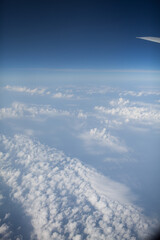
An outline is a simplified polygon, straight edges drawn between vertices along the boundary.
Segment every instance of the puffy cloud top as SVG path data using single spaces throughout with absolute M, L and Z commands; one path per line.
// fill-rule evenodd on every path
M 31 239 L 95 239 L 138 239 L 146 237 L 149 233 L 153 222 L 143 216 L 140 210 L 133 205 L 127 196 L 130 194 L 129 189 L 122 184 L 114 182 L 96 172 L 96 171 L 85 166 L 77 159 L 68 157 L 62 152 L 54 148 L 50 148 L 28 137 L 21 135 L 15 135 L 12 139 L 3 135 L 0 138 L 0 142 L 2 146 L 1 159 L 1 176 L 5 182 L 12 190 L 11 194 L 12 198 L 20 202 L 24 208 L 26 214 L 31 217 L 34 230 Z M 5 232 L 6 226 L 2 226 L 2 231 Z M 92 130 L 93 134 L 97 130 Z

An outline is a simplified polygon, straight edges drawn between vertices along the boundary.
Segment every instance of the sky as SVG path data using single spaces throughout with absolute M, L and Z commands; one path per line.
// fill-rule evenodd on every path
M 40 1 L 11 1 L 7 0 L 1 2 L 2 6 L 2 54 L 1 69 L 16 68 L 29 68 L 74 69 L 132 69 L 159 70 L 160 55 L 159 50 L 160 46 L 155 43 L 146 42 L 135 38 L 139 36 L 155 36 L 159 37 L 159 24 L 160 20 L 159 11 L 159 1 L 96 1 Z
M 29 240 L 51 240 L 109 240 L 113 239 L 140 240 L 147 238 L 151 239 L 160 225 L 160 194 L 159 190 L 160 180 L 160 153 L 159 149 L 160 135 L 160 44 L 139 39 L 136 37 L 160 37 L 160 5 L 158 1 L 63 1 L 59 0 L 33 1 L 6 0 L 1 2 L 1 20 L 2 36 L 0 70 L 0 219 L 0 238 L 6 239 Z

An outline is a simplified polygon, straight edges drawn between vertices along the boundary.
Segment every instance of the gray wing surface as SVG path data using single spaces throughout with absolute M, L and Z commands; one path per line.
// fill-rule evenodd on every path
M 145 40 L 154 42 L 159 43 L 160 43 L 160 38 L 156 37 L 137 37 L 137 38 Z

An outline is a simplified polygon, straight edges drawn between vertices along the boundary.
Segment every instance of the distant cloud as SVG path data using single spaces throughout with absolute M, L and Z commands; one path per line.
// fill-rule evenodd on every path
M 154 219 L 149 219 L 144 216 L 138 208 L 131 203 L 130 192 L 128 188 L 124 185 L 113 181 L 96 172 L 96 171 L 85 166 L 77 159 L 67 157 L 63 152 L 59 151 L 54 148 L 50 148 L 28 137 L 21 135 L 16 135 L 12 138 L 1 135 L 0 140 L 2 146 L 2 150 L 0 163 L 2 168 L 0 174 L 4 181 L 11 189 L 11 195 L 13 199 L 19 201 L 22 205 L 26 214 L 31 217 L 34 230 L 31 239 L 39 239 L 43 240 L 54 239 L 70 239 L 109 239 L 126 239 L 130 240 L 143 239 L 149 235 L 155 223 Z
M 6 90 L 16 92 L 29 94 L 32 95 L 49 95 L 53 98 L 62 99 L 69 99 L 73 98 L 74 95 L 73 94 L 58 92 L 52 95 L 51 96 L 52 92 L 48 90 L 46 89 L 48 88 L 31 88 L 33 89 L 29 88 L 20 86 L 12 86 L 8 85 L 3 88 Z
M 112 88 L 108 86 L 104 85 L 105 86 L 101 86 L 99 89 L 99 87 L 95 87 L 95 86 L 87 90 L 86 89 L 87 94 L 91 95 L 94 94 L 100 94 L 104 95 L 104 94 L 116 92 L 116 89 L 114 88 Z
M 124 106 L 128 104 L 129 102 L 129 100 L 126 100 L 122 98 L 117 99 L 119 100 L 111 100 L 110 103 L 111 106 L 118 106 L 116 105 Z
M 54 98 L 62 98 L 69 99 L 73 97 L 73 94 L 64 94 L 60 92 L 56 93 L 51 97 Z
M 106 128 L 104 128 L 101 130 L 100 130 L 96 128 L 92 128 L 94 129 L 90 129 L 90 131 L 86 132 L 81 134 L 80 137 L 81 138 L 85 141 L 87 145 L 91 145 L 95 146 L 98 145 L 103 147 L 107 147 L 112 150 L 119 152 L 128 152 L 128 151 L 127 147 L 123 144 L 122 143 L 117 137 L 113 136 L 108 132 Z
M 26 93 L 32 95 L 36 94 L 41 95 L 46 94 L 50 94 L 50 93 L 48 90 L 47 92 L 45 88 L 37 88 L 31 89 L 31 88 L 16 86 L 12 86 L 8 85 L 3 88 L 9 91 L 13 91 L 17 92 Z
M 40 116 L 52 117 L 61 116 L 69 116 L 70 114 L 68 111 L 64 110 L 60 110 L 53 108 L 49 105 L 42 105 L 30 104 L 30 105 L 18 102 L 14 102 L 11 106 L 10 108 L 1 108 L 0 111 L 0 119 L 11 118 L 16 118 L 29 117 L 34 118 Z
M 156 90 L 158 91 L 138 91 L 140 92 L 132 91 L 125 91 L 121 93 L 120 94 L 120 95 L 127 96 L 128 95 L 136 97 L 146 96 L 153 95 L 159 96 L 160 95 L 160 91 Z
M 146 104 L 138 102 L 131 102 L 122 98 L 118 98 L 120 99 L 110 101 L 110 106 L 112 107 L 96 106 L 95 105 L 95 110 L 102 114 L 107 116 L 108 115 L 114 116 L 114 120 L 117 116 L 118 121 L 122 121 L 126 123 L 130 121 L 139 122 L 139 123 L 148 124 L 152 124 L 159 123 L 160 121 L 160 111 L 159 106 L 151 104 Z
M 81 119 L 87 119 L 87 114 L 86 113 L 82 113 L 84 112 L 80 110 L 78 113 L 78 118 Z

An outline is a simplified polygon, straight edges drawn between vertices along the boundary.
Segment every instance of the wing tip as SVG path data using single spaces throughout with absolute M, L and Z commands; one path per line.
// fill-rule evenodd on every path
M 160 38 L 159 37 L 155 37 L 147 36 L 148 37 L 144 36 L 146 37 L 136 37 L 136 38 L 144 40 L 153 42 L 160 43 Z

